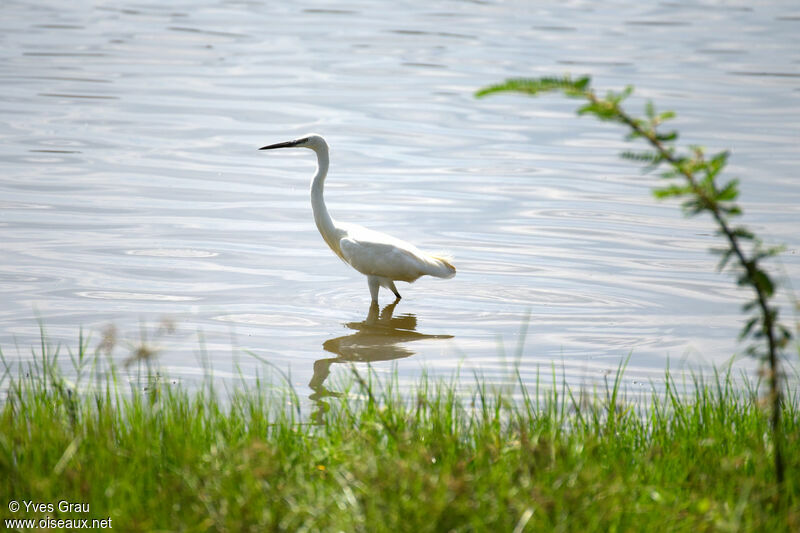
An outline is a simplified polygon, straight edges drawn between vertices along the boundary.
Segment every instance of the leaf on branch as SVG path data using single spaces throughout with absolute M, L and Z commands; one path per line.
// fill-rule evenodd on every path
M 729 151 L 724 151 L 716 154 L 708 161 L 706 168 L 708 175 L 713 178 L 724 168 L 727 162 L 729 155 Z
M 743 339 L 750 335 L 751 331 L 758 321 L 759 317 L 755 315 L 755 317 L 750 318 L 740 332 L 739 336 L 739 340 Z
M 694 216 L 698 214 L 707 208 L 706 203 L 702 199 L 703 198 L 696 198 L 698 197 L 685 201 L 681 206 L 686 216 Z
M 651 100 L 648 100 L 645 105 L 645 113 L 647 117 L 651 120 L 651 123 L 655 118 L 656 113 L 655 109 L 655 106 Z
M 625 140 L 628 141 L 632 141 L 638 138 L 645 137 L 647 133 L 643 134 L 639 130 L 633 129 L 627 134 L 626 133 Z M 635 122 L 641 127 L 642 127 L 640 121 L 636 120 Z
M 650 163 L 659 161 L 663 159 L 661 155 L 654 151 L 643 151 L 639 152 L 633 151 L 624 151 L 619 155 L 624 159 L 632 160 L 633 161 Z
M 660 165 L 664 161 L 664 157 L 661 153 L 654 151 L 625 151 L 620 154 L 621 158 L 645 164 L 643 171 L 647 172 L 651 171 Z
M 717 271 L 723 271 L 733 254 L 733 249 L 711 249 L 715 253 L 719 253 L 721 256 L 720 260 L 717 265 Z
M 792 338 L 792 333 L 787 327 L 782 324 L 778 324 L 777 326 L 779 333 L 779 339 L 778 341 L 779 347 L 784 348 Z
M 766 248 L 763 248 L 760 242 L 758 242 L 753 256 L 755 260 L 760 260 L 775 256 L 785 251 L 785 246 L 774 246 Z
M 737 226 L 731 230 L 732 235 L 738 238 L 745 240 L 753 240 L 755 237 L 753 233 L 744 226 Z
M 654 189 L 653 192 L 654 197 L 658 199 L 664 199 L 666 198 L 683 196 L 692 192 L 691 188 L 687 186 L 674 185 L 670 185 L 665 187 Z
M 508 79 L 503 83 L 485 87 L 475 93 L 476 97 L 482 97 L 491 94 L 501 92 L 520 92 L 532 95 L 537 95 L 544 92 L 563 91 L 567 96 L 574 97 L 584 97 L 589 90 L 590 77 L 582 77 L 574 80 L 568 76 L 563 77 L 521 78 L 516 78 Z
M 667 111 L 662 113 L 657 117 L 658 122 L 661 123 L 665 122 L 672 119 L 676 116 L 675 112 L 671 111 Z
M 720 206 L 720 210 L 730 216 L 738 216 L 742 215 L 743 211 L 739 206 L 734 205 L 732 206 Z
M 620 111 L 617 103 L 607 100 L 595 100 L 578 109 L 577 113 L 578 115 L 591 114 L 595 115 L 598 119 L 605 121 L 620 120 Z
M 680 177 L 682 177 L 682 174 L 677 170 L 673 168 L 673 169 L 665 171 L 660 174 L 661 179 L 672 179 Z
M 742 305 L 742 309 L 744 312 L 748 312 L 752 310 L 758 305 L 758 299 L 754 299 L 749 301 Z
M 610 91 L 607 94 L 607 99 L 618 104 L 629 97 L 634 91 L 634 87 L 631 85 L 627 85 L 623 90 L 617 93 Z
M 726 183 L 723 187 L 718 193 L 716 199 L 722 202 L 726 202 L 735 200 L 738 196 L 739 193 L 738 188 L 739 181 L 737 178 Z
M 678 136 L 678 132 L 674 130 L 666 133 L 658 133 L 654 136 L 658 141 L 665 142 L 669 142 L 677 140 Z
M 768 297 L 772 297 L 774 290 L 774 285 L 771 279 L 767 273 L 760 269 L 758 269 L 753 272 L 752 284 L 757 287 Z
M 761 350 L 759 350 L 757 346 L 751 345 L 746 349 L 746 353 L 750 356 L 756 358 L 762 358 L 763 354 Z
M 769 257 L 778 255 L 786 251 L 786 246 L 784 245 L 776 245 L 778 246 L 774 246 L 767 248 L 766 253 L 767 255 L 764 257 Z

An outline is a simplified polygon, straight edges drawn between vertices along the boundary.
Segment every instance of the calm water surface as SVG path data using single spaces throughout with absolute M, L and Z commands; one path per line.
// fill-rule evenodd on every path
M 144 332 L 162 352 L 160 364 L 174 379 L 191 382 L 201 374 L 204 357 L 220 379 L 240 372 L 248 379 L 264 366 L 249 351 L 289 374 L 300 395 L 317 399 L 336 393 L 337 377 L 349 374 L 347 362 L 373 361 L 378 373 L 396 369 L 404 383 L 424 372 L 437 376 L 481 374 L 490 381 L 504 381 L 515 363 L 528 383 L 555 364 L 571 384 L 600 381 L 630 354 L 626 388 L 646 390 L 668 364 L 721 365 L 744 349 L 733 340 L 742 322 L 739 306 L 745 296 L 726 275 L 714 273 L 713 229 L 707 221 L 682 219 L 677 205 L 651 200 L 652 179 L 616 156 L 627 147 L 618 128 L 574 117 L 575 101 L 505 95 L 476 101 L 472 92 L 487 84 L 518 75 L 590 74 L 598 88 L 638 87 L 629 107 L 637 112 L 646 98 L 676 112 L 684 141 L 732 151 L 730 175 L 741 176 L 746 220 L 760 234 L 788 246 L 779 266 L 789 280 L 800 281 L 800 184 L 800 10 L 795 2 L 418 2 L 265 2 L 197 0 L 190 2 L 79 2 L 3 2 L 0 12 L 0 136 L 0 346 L 10 360 L 30 359 L 40 316 L 53 343 L 75 346 L 80 326 L 92 333 L 92 349 L 109 323 L 119 328 L 116 356 L 122 360 Z M 255 148 L 313 131 L 326 136 L 333 151 L 326 198 L 334 218 L 361 224 L 455 256 L 458 274 L 453 280 L 426 279 L 400 287 L 401 303 L 370 310 L 366 280 L 330 253 L 313 225 L 307 190 L 315 161 L 309 151 L 262 153 Z M 177 325 L 173 334 L 155 332 L 165 317 Z

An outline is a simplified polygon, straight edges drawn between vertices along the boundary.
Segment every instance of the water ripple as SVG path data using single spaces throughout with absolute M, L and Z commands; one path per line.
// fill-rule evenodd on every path
M 628 145 L 617 130 L 575 117 L 575 102 L 557 98 L 530 99 L 510 94 L 475 100 L 475 89 L 509 77 L 559 74 L 565 68 L 591 74 L 598 88 L 637 87 L 631 111 L 652 98 L 662 109 L 676 109 L 686 143 L 731 149 L 731 175 L 741 176 L 748 225 L 788 247 L 781 260 L 790 282 L 800 275 L 798 231 L 798 136 L 796 15 L 779 2 L 764 2 L 755 9 L 713 4 L 623 2 L 602 10 L 571 3 L 407 2 L 383 3 L 379 11 L 356 3 L 232 3 L 179 0 L 168 4 L 87 7 L 85 3 L 8 3 L 2 16 L 0 160 L 0 291 L 0 346 L 36 344 L 38 312 L 55 342 L 73 343 L 80 327 L 97 330 L 112 321 L 136 338 L 141 324 L 171 315 L 188 331 L 201 331 L 213 368 L 228 373 L 238 347 L 260 354 L 280 368 L 290 368 L 300 390 L 314 377 L 315 362 L 332 355 L 358 362 L 353 326 L 370 321 L 367 282 L 327 250 L 314 225 L 307 191 L 314 164 L 310 153 L 265 154 L 255 148 L 315 130 L 325 135 L 333 148 L 326 197 L 334 216 L 408 239 L 423 249 L 451 251 L 459 274 L 451 280 L 424 279 L 398 288 L 404 297 L 394 312 L 423 337 L 401 344 L 371 339 L 369 345 L 404 358 L 397 367 L 404 384 L 424 368 L 447 374 L 464 366 L 500 384 L 509 374 L 514 346 L 523 345 L 517 371 L 532 384 L 538 369 L 560 364 L 569 383 L 601 383 L 630 353 L 631 388 L 661 374 L 669 356 L 724 364 L 736 351 L 743 294 L 728 274 L 715 272 L 713 227 L 705 220 L 681 218 L 677 204 L 654 204 L 649 190 L 659 180 L 616 158 Z M 196 340 L 164 350 L 164 366 L 188 379 L 197 374 Z M 391 362 L 375 359 L 377 371 L 391 372 Z M 333 366 L 330 374 L 347 375 L 343 364 Z

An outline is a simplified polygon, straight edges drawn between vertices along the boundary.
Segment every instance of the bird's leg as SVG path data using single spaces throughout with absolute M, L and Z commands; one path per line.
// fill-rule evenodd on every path
M 380 285 L 380 281 L 378 277 L 374 276 L 367 276 L 368 280 L 368 284 L 371 296 L 372 302 L 377 303 L 378 301 L 378 294 Z
M 400 300 L 402 298 L 397 289 L 394 283 L 394 281 L 390 280 L 388 285 L 389 289 L 393 292 L 396 297 L 397 300 Z

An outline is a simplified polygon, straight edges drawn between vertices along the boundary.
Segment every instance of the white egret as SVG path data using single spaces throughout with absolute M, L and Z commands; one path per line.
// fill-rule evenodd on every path
M 311 183 L 311 202 L 315 223 L 324 240 L 335 254 L 367 278 L 372 301 L 377 303 L 379 288 L 382 286 L 392 291 L 399 301 L 401 297 L 395 285 L 395 281 L 413 282 L 423 275 L 429 275 L 441 278 L 452 278 L 457 271 L 447 258 L 424 253 L 411 244 L 380 232 L 370 230 L 354 224 L 347 224 L 335 221 L 329 214 L 323 198 L 324 184 L 329 166 L 329 154 L 328 145 L 322 136 L 312 134 L 295 140 L 264 146 L 260 150 L 295 147 L 312 149 L 317 155 L 317 171 Z

